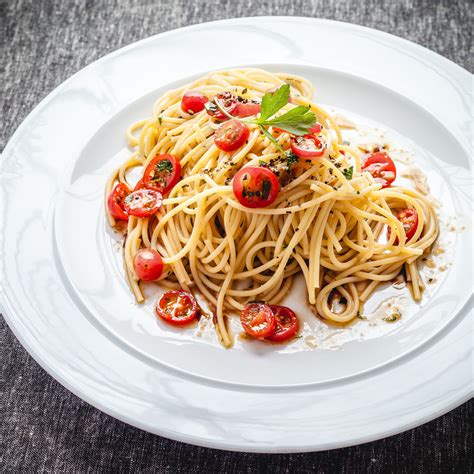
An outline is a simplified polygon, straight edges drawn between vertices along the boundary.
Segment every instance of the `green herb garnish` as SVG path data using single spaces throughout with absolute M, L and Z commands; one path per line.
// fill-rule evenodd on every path
M 160 171 L 171 171 L 173 170 L 173 166 L 170 160 L 166 159 L 164 160 L 162 160 L 157 163 L 156 168 Z
M 353 166 L 351 166 L 343 170 L 343 173 L 346 178 L 346 179 L 351 180 L 353 177 L 353 173 L 354 169 Z
M 394 313 L 386 317 L 382 318 L 383 320 L 384 321 L 390 323 L 396 322 L 401 317 L 400 314 L 396 313 Z
M 297 136 L 302 136 L 310 133 L 309 129 L 317 123 L 316 117 L 309 107 L 301 106 L 295 107 L 279 116 L 275 117 L 275 114 L 281 109 L 288 104 L 290 96 L 290 88 L 289 84 L 285 84 L 272 93 L 266 93 L 262 98 L 260 114 L 259 118 L 246 120 L 235 117 L 228 113 L 218 100 L 215 101 L 218 108 L 226 115 L 230 118 L 238 120 L 245 123 L 258 125 L 263 134 L 281 151 L 284 151 L 278 142 L 270 133 L 266 127 L 271 126 L 277 127 L 287 132 Z
M 289 149 L 286 153 L 286 159 L 287 165 L 289 168 L 299 162 L 299 157 L 290 150 Z
M 161 126 L 162 124 L 162 117 L 158 117 L 158 121 Z

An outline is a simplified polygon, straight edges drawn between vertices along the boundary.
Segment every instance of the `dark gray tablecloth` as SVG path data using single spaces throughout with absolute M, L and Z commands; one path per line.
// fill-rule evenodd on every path
M 102 413 L 74 396 L 42 370 L 15 339 L 1 317 L 2 377 L 1 389 L 0 468 L 1 472 L 21 472 L 42 471 L 53 472 L 140 471 L 153 472 L 423 472 L 472 472 L 472 401 L 444 416 L 421 427 L 384 440 L 339 450 L 297 455 L 259 455 L 221 452 L 167 440 L 133 428 Z M 332 0 L 300 1 L 241 0 L 225 1 L 212 0 L 146 1 L 80 1 L 0 0 L 0 30 L 1 46 L 0 73 L 2 92 L 0 99 L 2 108 L 0 150 L 30 110 L 48 93 L 72 74 L 104 54 L 147 36 L 186 25 L 230 17 L 265 15 L 293 15 L 334 19 L 360 24 L 392 33 L 423 45 L 472 71 L 472 3 L 468 0 L 421 1 L 413 0 L 382 1 Z

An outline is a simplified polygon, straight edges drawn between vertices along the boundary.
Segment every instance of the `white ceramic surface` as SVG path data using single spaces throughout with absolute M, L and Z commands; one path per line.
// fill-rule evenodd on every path
M 470 74 L 440 56 L 404 40 L 366 28 L 322 20 L 274 17 L 232 20 L 198 25 L 155 36 L 113 53 L 87 67 L 50 94 L 27 118 L 8 143 L 1 161 L 1 254 L 2 310 L 17 337 L 42 366 L 77 395 L 114 416 L 149 431 L 191 443 L 235 450 L 273 452 L 318 450 L 359 443 L 401 431 L 446 412 L 466 400 L 472 394 L 470 319 L 472 286 L 470 205 L 472 179 L 469 146 Z M 432 179 L 432 194 L 442 201 L 452 227 L 463 230 L 452 234 L 453 248 L 447 272 L 422 305 L 411 308 L 411 316 L 381 336 L 347 342 L 340 350 L 303 350 L 301 344 L 289 348 L 240 343 L 230 352 L 211 342 L 169 329 L 150 318 L 150 311 L 135 305 L 123 281 L 113 242 L 114 235 L 106 228 L 100 204 L 104 180 L 114 163 L 126 154 L 124 130 L 131 121 L 149 115 L 153 101 L 165 90 L 210 70 L 249 65 L 304 75 L 316 85 L 316 100 L 363 116 L 392 129 L 416 143 L 417 162 Z M 315 54 L 311 45 L 316 28 L 319 38 L 329 39 Z

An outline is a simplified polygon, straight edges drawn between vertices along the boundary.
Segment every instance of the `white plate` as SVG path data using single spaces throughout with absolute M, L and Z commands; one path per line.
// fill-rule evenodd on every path
M 383 33 L 351 25 L 312 19 L 274 17 L 229 20 L 188 27 L 153 37 L 113 53 L 82 70 L 50 94 L 26 119 L 7 145 L 1 163 L 2 198 L 0 204 L 3 225 L 1 258 L 2 310 L 19 340 L 43 367 L 74 393 L 107 413 L 150 432 L 200 445 L 244 451 L 279 452 L 320 450 L 354 444 L 393 434 L 424 422 L 461 404 L 471 394 L 469 299 L 471 295 L 471 165 L 469 153 L 469 73 L 424 48 Z M 403 321 L 377 332 L 368 330 L 335 349 L 321 343 L 312 351 L 304 340 L 279 349 L 256 343 L 239 343 L 230 351 L 190 331 L 174 331 L 157 322 L 148 309 L 136 306 L 123 281 L 121 269 L 100 205 L 104 181 L 114 162 L 126 154 L 124 132 L 129 123 L 150 113 L 153 101 L 164 91 L 210 70 L 249 65 L 304 75 L 316 85 L 316 100 L 363 116 L 403 135 L 406 146 L 414 150 L 417 164 L 427 170 L 434 195 L 443 203 L 445 237 L 452 242 L 447 271 L 420 306 L 407 306 Z M 300 302 L 299 312 L 310 320 L 307 307 Z

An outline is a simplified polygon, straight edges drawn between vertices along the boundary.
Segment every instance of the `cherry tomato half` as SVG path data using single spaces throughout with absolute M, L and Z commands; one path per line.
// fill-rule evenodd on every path
M 179 160 L 171 154 L 161 154 L 153 158 L 147 166 L 142 179 L 142 187 L 154 190 L 166 195 L 176 184 L 179 181 L 181 172 L 181 165 Z
M 396 167 L 392 159 L 384 152 L 377 152 L 366 158 L 361 167 L 361 171 L 370 173 L 374 178 L 376 182 L 381 183 L 383 188 L 389 187 L 396 178 Z
M 199 309 L 196 301 L 194 297 L 191 293 L 180 290 L 178 291 L 175 290 L 164 293 L 158 300 L 155 307 L 155 311 L 158 316 L 170 324 L 177 326 L 183 326 L 193 322 L 197 315 Z
M 215 96 L 212 102 L 210 101 L 206 103 L 205 107 L 208 114 L 215 119 L 221 121 L 227 120 L 229 117 L 224 113 L 221 110 L 216 104 L 216 101 L 218 101 L 220 105 L 228 114 L 233 115 L 238 103 L 238 99 L 236 95 L 235 95 L 230 92 L 226 91 L 218 94 Z
M 192 115 L 201 111 L 205 108 L 205 105 L 209 100 L 203 93 L 193 90 L 185 92 L 182 98 L 181 103 L 181 108 L 184 112 Z
M 275 305 L 269 305 L 275 317 L 275 326 L 274 333 L 265 338 L 273 342 L 282 342 L 294 336 L 298 330 L 299 324 L 296 314 L 288 307 Z
M 136 184 L 134 188 L 134 191 L 136 191 L 145 187 L 144 183 L 143 182 L 143 178 L 141 178 Z
M 159 253 L 155 249 L 149 248 L 141 248 L 135 255 L 133 261 L 133 265 L 135 272 L 140 279 L 144 281 L 150 281 L 157 280 L 162 274 L 164 266 L 163 261 Z
M 251 101 L 245 102 L 238 102 L 234 111 L 233 115 L 243 118 L 256 115 L 260 112 L 261 108 L 261 104 L 257 102 Z
M 162 194 L 152 189 L 140 189 L 129 194 L 125 199 L 124 206 L 125 211 L 130 215 L 143 218 L 155 214 L 161 206 L 162 202 Z
M 275 317 L 269 305 L 262 303 L 248 303 L 240 313 L 241 323 L 246 333 L 257 338 L 264 338 L 273 334 L 276 322 Z
M 291 138 L 290 146 L 294 154 L 300 157 L 308 158 L 322 156 L 324 153 L 325 148 L 325 144 L 320 140 L 313 135 L 308 135 L 301 136 L 295 136 Z
M 129 217 L 125 209 L 124 204 L 126 198 L 130 193 L 129 187 L 122 183 L 118 183 L 114 188 L 108 197 L 107 203 L 109 211 L 114 219 L 127 221 Z
M 236 150 L 242 146 L 249 136 L 249 130 L 248 126 L 236 120 L 229 120 L 218 127 L 215 133 L 214 141 L 217 147 L 222 150 L 228 152 Z
M 233 192 L 238 201 L 244 206 L 250 208 L 260 208 L 268 206 L 274 202 L 277 197 L 279 190 L 279 182 L 277 176 L 269 169 L 261 167 L 252 167 L 251 166 L 240 169 L 233 179 Z
M 408 241 L 412 238 L 416 231 L 418 226 L 418 214 L 416 210 L 410 208 L 406 208 L 399 211 L 395 214 L 396 218 L 401 222 L 406 234 L 406 240 Z M 388 227 L 387 232 L 387 237 L 389 240 L 391 233 L 391 229 L 392 228 Z M 398 237 L 395 241 L 395 244 L 398 243 Z

